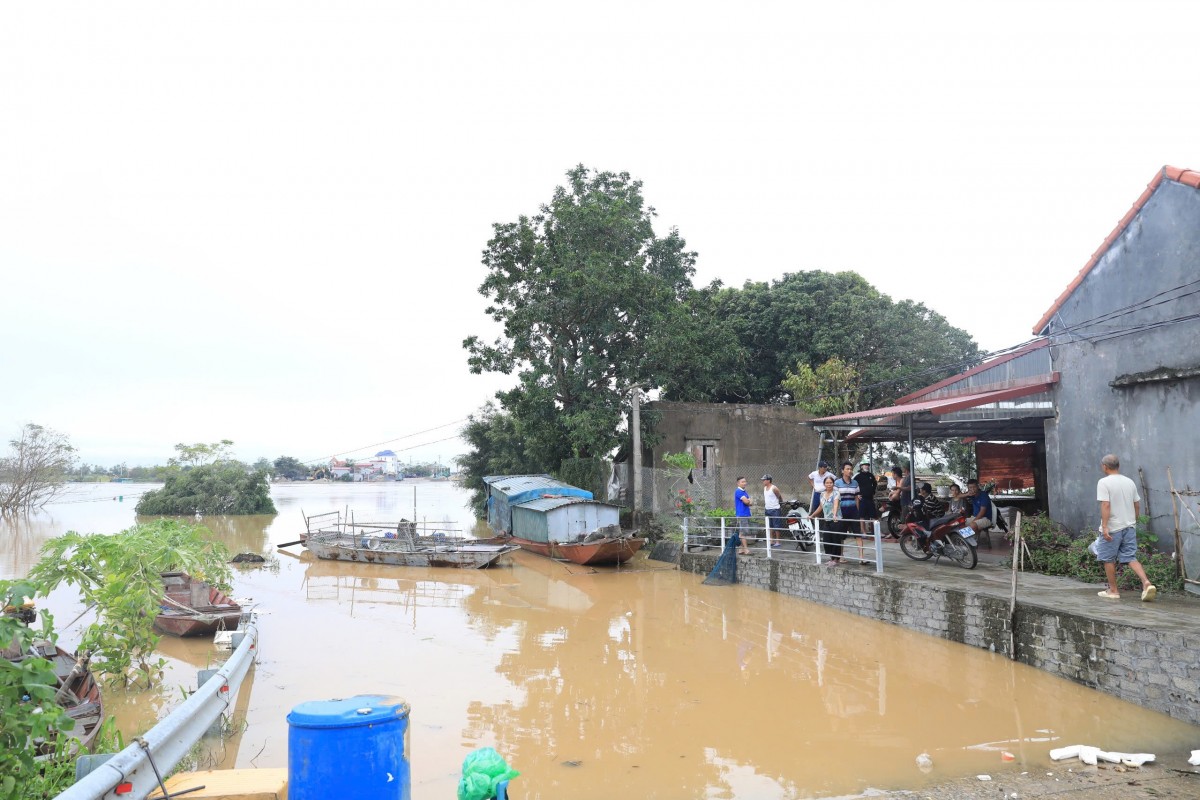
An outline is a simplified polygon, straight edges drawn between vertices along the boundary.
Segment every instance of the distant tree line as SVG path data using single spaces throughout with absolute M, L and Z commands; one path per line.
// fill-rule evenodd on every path
M 976 364 L 982 355 L 972 337 L 920 302 L 892 300 L 854 272 L 796 271 L 769 282 L 747 282 L 738 287 L 692 285 L 697 256 L 675 228 L 660 237 L 653 230 L 654 209 L 643 201 L 642 184 L 625 173 L 596 172 L 579 164 L 536 214 L 496 225 L 481 258 L 486 273 L 478 291 L 490 301 L 486 312 L 503 330 L 490 344 L 474 335 L 463 341 L 472 373 L 505 372 L 517 377 L 517 387 L 500 393 L 469 419 L 462 433 L 471 451 L 458 459 L 478 511 L 483 509 L 483 475 L 557 471 L 565 459 L 606 457 L 628 442 L 627 421 L 633 387 L 656 391 L 663 400 L 795 404 L 817 415 L 877 406 Z M 655 418 L 643 414 L 644 439 L 653 443 Z

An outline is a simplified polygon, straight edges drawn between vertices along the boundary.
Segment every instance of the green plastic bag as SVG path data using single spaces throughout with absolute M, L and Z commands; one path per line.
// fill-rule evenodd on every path
M 458 789 L 458 800 L 489 800 L 496 796 L 498 783 L 517 777 L 520 773 L 510 767 L 495 749 L 488 747 L 478 749 L 470 753 L 464 760 L 461 778 Z

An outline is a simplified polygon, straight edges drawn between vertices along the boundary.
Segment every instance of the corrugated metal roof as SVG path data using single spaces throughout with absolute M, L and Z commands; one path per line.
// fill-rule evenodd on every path
M 519 502 L 523 499 L 531 499 L 539 494 L 560 495 L 592 499 L 592 492 L 555 480 L 548 475 L 487 476 L 483 478 L 485 484 L 507 497 L 513 502 Z
M 596 505 L 609 505 L 602 502 L 582 497 L 550 497 L 538 498 L 518 504 L 514 507 L 536 511 L 547 512 L 565 506 L 584 503 Z

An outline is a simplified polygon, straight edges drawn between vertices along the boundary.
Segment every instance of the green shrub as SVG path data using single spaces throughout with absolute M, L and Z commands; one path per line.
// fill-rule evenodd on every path
M 1076 536 L 1060 524 L 1043 515 L 1035 515 L 1023 518 L 1021 535 L 1028 550 L 1025 561 L 1025 569 L 1047 575 L 1071 577 L 1084 582 L 1097 583 L 1106 581 L 1103 565 L 1087 549 L 1096 536 L 1096 531 L 1082 531 Z M 1151 582 L 1161 591 L 1182 591 L 1183 585 L 1171 557 L 1156 550 L 1157 537 L 1147 529 L 1148 518 L 1143 516 L 1138 519 L 1138 558 Z M 1117 582 L 1120 589 L 1132 590 L 1141 588 L 1141 581 L 1131 569 L 1117 565 Z

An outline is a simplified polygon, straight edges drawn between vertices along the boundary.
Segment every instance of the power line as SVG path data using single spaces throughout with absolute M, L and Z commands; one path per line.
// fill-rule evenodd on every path
M 358 447 L 344 449 L 328 456 L 304 460 L 300 463 L 308 464 L 323 463 L 337 457 L 339 453 L 350 454 L 410 438 L 441 429 L 466 422 L 468 418 L 464 418 L 455 421 L 376 443 Z M 434 444 L 456 438 L 458 435 L 428 443 L 426 444 Z M 401 450 L 415 449 L 426 445 L 415 445 Z

